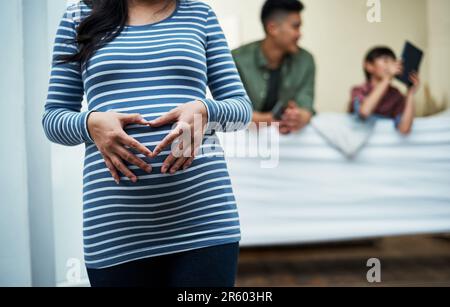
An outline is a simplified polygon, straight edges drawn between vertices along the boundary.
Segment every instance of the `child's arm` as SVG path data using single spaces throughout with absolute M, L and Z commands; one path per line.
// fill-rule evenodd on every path
M 395 61 L 390 64 L 384 74 L 382 78 L 374 87 L 371 93 L 365 98 L 361 104 L 359 114 L 362 118 L 366 118 L 370 117 L 373 113 L 378 104 L 381 100 L 385 94 L 392 80 L 396 75 L 400 74 L 403 69 L 401 61 Z
M 362 102 L 359 110 L 359 114 L 362 118 L 366 119 L 370 117 L 380 101 L 386 92 L 389 86 L 391 81 L 391 77 L 386 77 L 382 79 L 382 81 L 377 84 L 372 91 Z
M 403 113 L 399 125 L 398 123 L 398 128 L 399 132 L 405 135 L 409 134 L 411 131 L 415 114 L 415 108 L 413 98 L 414 95 L 409 91 L 407 95 L 406 100 L 405 108 Z
M 406 98 L 405 108 L 400 121 L 398 127 L 399 132 L 405 135 L 409 134 L 411 132 L 413 123 L 415 117 L 415 113 L 414 96 L 418 89 L 419 88 L 420 80 L 417 74 L 413 73 L 410 77 L 411 82 L 412 81 L 413 85 L 408 91 Z

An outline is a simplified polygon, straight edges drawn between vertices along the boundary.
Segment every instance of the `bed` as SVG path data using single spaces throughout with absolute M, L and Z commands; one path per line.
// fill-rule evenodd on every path
M 333 146 L 311 125 L 302 132 L 279 139 L 279 161 L 277 167 L 270 167 L 268 155 L 263 158 L 254 153 L 255 144 L 247 140 L 254 139 L 256 131 L 221 135 L 227 155 L 228 165 L 240 212 L 242 231 L 242 246 L 254 246 L 319 243 L 400 235 L 446 233 L 450 232 L 450 113 L 438 116 L 416 120 L 413 134 L 405 138 L 396 132 L 390 120 L 378 120 L 363 147 L 352 157 L 347 156 Z

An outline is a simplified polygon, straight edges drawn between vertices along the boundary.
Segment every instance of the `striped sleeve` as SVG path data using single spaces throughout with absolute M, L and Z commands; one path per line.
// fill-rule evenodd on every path
M 73 54 L 77 52 L 77 46 L 75 41 L 76 35 L 76 29 L 73 17 L 74 13 L 74 5 L 68 8 L 63 17 L 58 28 L 54 45 L 52 66 L 48 94 L 42 121 L 43 128 L 49 140 L 55 143 L 68 146 L 75 146 L 84 143 L 94 143 L 88 131 L 87 122 L 88 117 L 91 112 L 81 112 L 84 91 L 81 73 L 81 68 L 79 63 L 60 63 L 57 58 L 62 55 Z
M 224 132 L 236 131 L 246 128 L 252 118 L 252 106 L 249 98 L 245 90 L 233 59 L 224 34 L 216 15 L 210 8 L 209 10 L 206 28 L 206 46 L 208 85 L 212 93 L 213 99 L 204 99 L 203 103 L 207 106 L 209 127 L 211 129 L 218 129 Z

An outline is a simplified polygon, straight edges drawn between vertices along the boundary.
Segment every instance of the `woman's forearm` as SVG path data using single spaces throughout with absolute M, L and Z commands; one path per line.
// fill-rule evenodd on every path
M 252 108 L 251 103 L 247 95 L 242 95 L 238 96 L 228 97 L 222 100 L 212 99 L 207 99 L 201 100 L 207 108 L 208 122 L 211 129 L 218 129 L 222 132 L 232 132 L 245 129 L 251 121 L 252 115 Z

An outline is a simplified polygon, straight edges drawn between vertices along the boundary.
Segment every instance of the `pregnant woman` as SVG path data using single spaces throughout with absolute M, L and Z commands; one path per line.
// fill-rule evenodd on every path
M 216 130 L 233 131 L 245 128 L 251 119 L 251 105 L 238 74 L 222 30 L 215 14 L 208 5 L 201 2 L 188 0 L 84 0 L 67 8 L 57 32 L 48 97 L 43 118 L 43 128 L 52 142 L 68 146 L 85 145 L 83 188 L 83 228 L 85 261 L 91 286 L 228 287 L 234 287 L 241 234 L 238 212 L 224 156 L 216 135 Z M 88 111 L 82 111 L 82 99 L 86 96 Z M 211 91 L 213 99 L 206 99 L 207 86 Z

